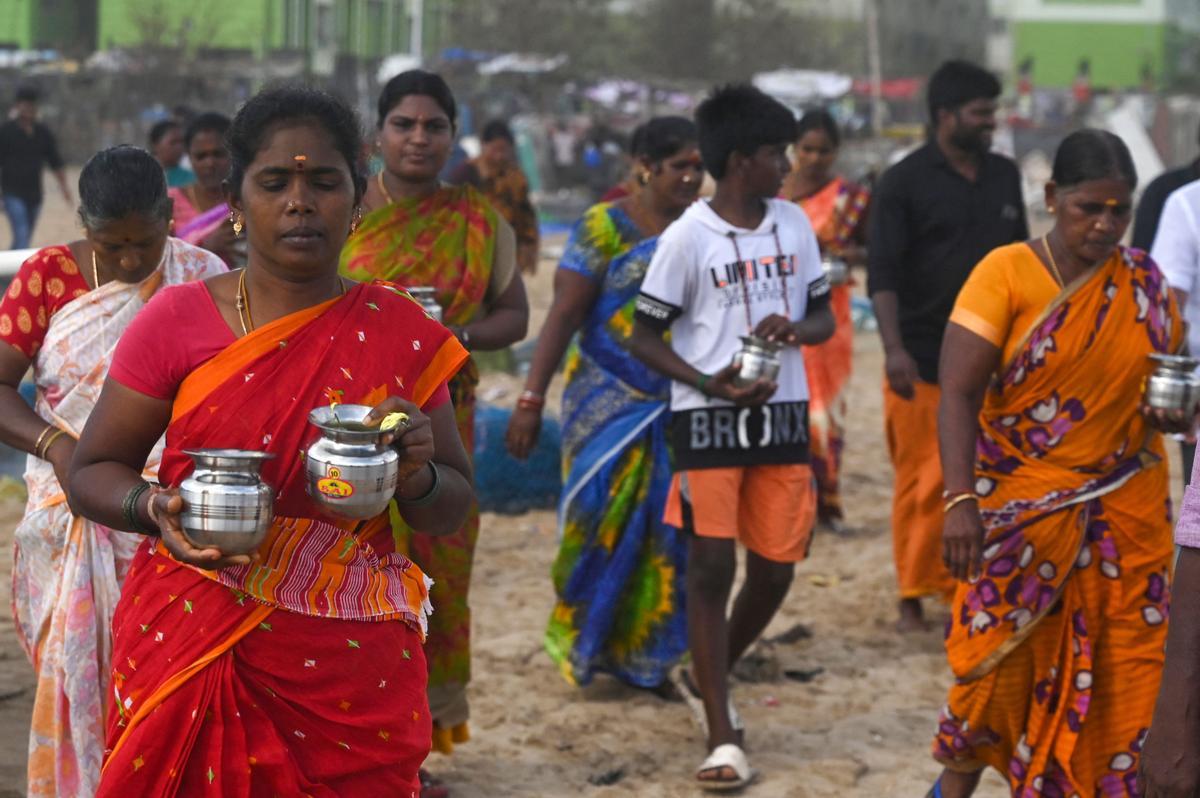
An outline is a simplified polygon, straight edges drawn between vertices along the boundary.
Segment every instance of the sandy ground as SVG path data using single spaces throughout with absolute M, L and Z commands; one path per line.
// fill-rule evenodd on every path
M 903 638 L 893 632 L 894 584 L 889 527 L 891 473 L 883 443 L 880 388 L 881 352 L 873 333 L 857 337 L 844 482 L 851 533 L 819 535 L 768 638 L 804 623 L 814 635 L 797 643 L 777 643 L 763 648 L 765 682 L 737 681 L 733 694 L 748 725 L 748 756 L 762 777 L 746 794 L 767 797 L 923 796 L 939 770 L 927 754 L 935 720 L 950 679 L 938 631 Z M 434 754 L 427 765 L 451 785 L 455 798 L 493 798 L 499 796 L 694 796 L 691 774 L 704 755 L 702 735 L 685 707 L 601 678 L 582 691 L 566 685 L 542 649 L 541 638 L 553 599 L 549 573 L 556 546 L 553 513 L 536 512 L 518 517 L 484 516 L 473 590 L 475 679 L 471 687 L 473 740 L 449 758 Z M 24 761 L 32 692 L 32 671 L 9 623 L 0 623 L 0 798 L 23 794 Z M 22 507 L 10 498 L 0 501 L 0 601 L 7 608 L 11 565 L 11 533 Z M 73 216 L 52 193 L 35 238 L 40 245 L 61 241 L 76 232 Z M 545 263 L 530 289 L 537 329 L 549 300 L 551 263 Z M 520 385 L 514 378 L 490 376 L 484 390 L 512 401 Z M 989 798 L 1006 795 L 1001 779 L 990 773 L 978 795 Z M 785 670 L 816 671 L 821 672 L 807 684 L 776 675 Z M 931 614 L 939 626 L 947 610 L 931 605 Z

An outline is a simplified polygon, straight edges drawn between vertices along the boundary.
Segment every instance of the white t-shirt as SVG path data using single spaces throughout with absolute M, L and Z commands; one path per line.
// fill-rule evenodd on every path
M 1193 356 L 1200 352 L 1200 181 L 1194 181 L 1173 192 L 1164 206 L 1150 254 L 1171 287 L 1189 294 L 1184 314 L 1189 326 L 1189 349 Z
M 671 346 L 680 357 L 703 373 L 712 374 L 728 366 L 741 345 L 740 337 L 748 335 L 761 320 L 775 313 L 799 321 L 805 317 L 810 297 L 826 299 L 831 288 L 822 268 L 817 239 L 803 210 L 794 203 L 771 198 L 760 226 L 753 230 L 735 227 L 716 214 L 705 200 L 695 202 L 661 235 L 642 285 L 636 311 L 641 319 L 660 329 L 671 329 Z M 797 346 L 783 349 L 777 391 L 770 404 L 807 401 L 809 395 L 802 354 Z M 671 409 L 675 411 L 731 404 L 722 400 L 710 399 L 688 384 L 672 383 Z

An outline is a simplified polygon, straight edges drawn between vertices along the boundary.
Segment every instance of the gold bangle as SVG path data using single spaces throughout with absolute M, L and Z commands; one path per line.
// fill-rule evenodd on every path
M 42 449 L 42 454 L 38 457 L 45 459 L 48 452 L 52 445 L 59 437 L 67 434 L 64 430 L 58 429 L 48 437 L 43 444 Z
M 951 509 L 958 505 L 967 501 L 978 501 L 978 496 L 973 493 L 964 493 L 956 496 L 945 503 L 943 510 L 943 514 L 948 514 Z
M 41 449 L 44 438 L 57 428 L 52 424 L 48 424 L 37 438 L 34 445 L 33 453 L 37 458 L 42 458 Z

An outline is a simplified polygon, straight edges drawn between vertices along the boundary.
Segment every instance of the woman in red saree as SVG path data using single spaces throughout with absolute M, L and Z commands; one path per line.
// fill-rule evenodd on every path
M 342 275 L 358 280 L 384 279 L 409 287 L 433 287 L 447 325 L 467 350 L 500 350 L 522 339 L 527 331 L 528 311 L 524 286 L 516 265 L 514 232 L 481 193 L 471 186 L 442 186 L 438 178 L 453 144 L 456 109 L 454 98 L 444 80 L 436 74 L 415 70 L 396 75 L 383 89 L 378 104 L 379 145 L 385 168 L 370 180 L 364 202 L 367 213 L 342 252 Z M 429 700 L 434 719 L 434 749 L 445 754 L 469 738 L 466 687 L 470 679 L 470 613 L 468 597 L 475 546 L 479 530 L 478 510 L 474 508 L 457 534 L 435 538 L 398 526 L 398 546 L 436 580 L 432 595 L 439 612 L 431 619 L 426 654 L 429 664 Z M 470 360 L 450 384 L 461 436 L 469 454 L 473 451 L 475 391 L 480 373 Z M 427 791 L 427 798 L 446 793 L 440 785 Z
M 1184 415 L 1143 411 L 1141 393 L 1144 379 L 1155 368 L 1150 354 L 1175 352 L 1184 339 L 1181 312 L 1162 275 L 1144 253 L 1118 246 L 1129 222 L 1137 173 L 1121 139 L 1105 132 L 1084 129 L 1063 140 L 1045 195 L 1057 221 L 1042 239 L 997 248 L 976 267 L 957 299 L 942 351 L 939 435 L 946 490 L 945 559 L 958 583 L 945 643 L 956 680 L 940 718 L 932 753 L 945 768 L 931 795 L 960 798 L 971 795 L 985 766 L 1004 774 L 1014 797 L 1041 798 L 1138 796 L 1137 767 L 1162 668 L 1172 551 L 1168 471 L 1160 429 L 1186 429 Z
M 354 113 L 333 97 L 302 88 L 261 93 L 245 105 L 231 126 L 231 202 L 249 243 L 248 269 L 160 293 L 127 331 L 71 466 L 71 505 L 100 524 L 147 534 L 130 569 L 113 622 L 112 698 L 99 796 L 416 795 L 430 733 L 422 643 L 428 611 L 428 578 L 394 547 L 388 513 L 363 522 L 338 521 L 312 502 L 305 491 L 303 451 L 315 436 L 306 413 L 334 401 L 374 405 L 373 421 L 396 409 L 410 414 L 412 426 L 393 440 L 401 455 L 398 513 L 407 523 L 437 535 L 457 529 L 471 500 L 468 462 L 457 436 L 446 383 L 467 358 L 463 347 L 401 290 L 385 283 L 355 285 L 337 276 L 337 256 L 353 222 L 363 185 L 355 170 L 359 133 Z M 190 545 L 179 524 L 183 503 L 176 487 L 193 467 L 183 449 L 242 448 L 274 453 L 262 475 L 277 491 L 272 528 L 254 556 L 231 556 Z M 165 428 L 167 441 L 157 487 L 141 481 L 141 462 Z
M 870 197 L 869 191 L 833 173 L 840 142 L 840 132 L 834 118 L 826 111 L 816 110 L 805 114 L 798 123 L 798 134 L 794 146 L 794 169 L 785 181 L 783 195 L 803 208 L 816 232 L 823 254 L 840 258 L 852 266 L 865 266 L 866 215 Z M 823 344 L 803 347 L 803 352 L 810 393 L 809 419 L 812 463 L 818 489 L 818 521 L 835 530 L 840 528 L 843 516 L 839 477 L 847 410 L 845 392 L 852 370 L 854 328 L 851 313 L 852 283 L 832 287 L 831 304 L 836 324 L 835 334 Z

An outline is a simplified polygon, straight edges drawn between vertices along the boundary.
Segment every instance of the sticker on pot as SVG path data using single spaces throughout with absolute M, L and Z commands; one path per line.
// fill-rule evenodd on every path
M 340 479 L 341 475 L 340 469 L 332 465 L 328 470 L 326 477 L 317 481 L 317 491 L 325 497 L 337 499 L 350 497 L 354 492 L 354 485 Z

